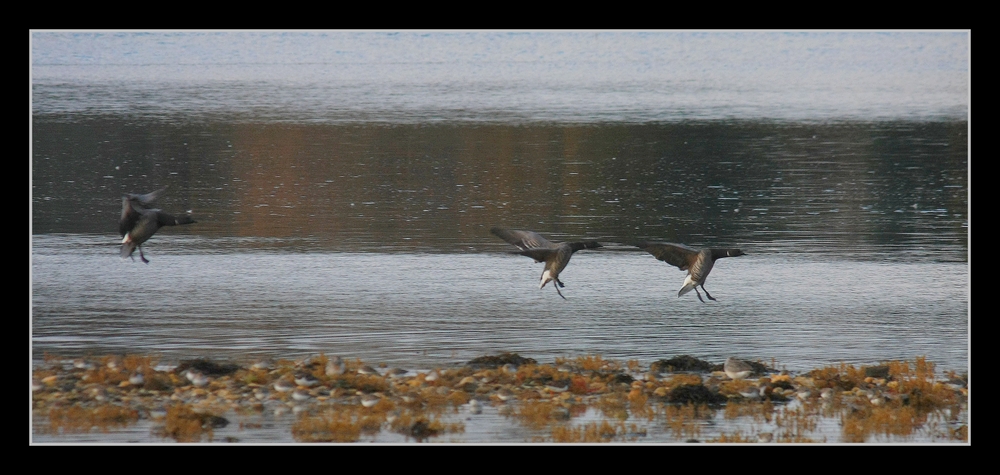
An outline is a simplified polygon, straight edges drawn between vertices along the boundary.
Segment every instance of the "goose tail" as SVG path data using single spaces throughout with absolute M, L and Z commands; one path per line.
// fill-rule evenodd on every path
M 542 289 L 549 282 L 553 280 L 553 279 L 549 270 L 545 270 L 542 275 L 540 280 L 539 289 Z
M 130 257 L 136 249 L 136 244 L 129 240 L 125 240 L 127 241 L 123 241 L 120 252 L 120 257 L 123 259 Z
M 678 293 L 678 298 L 689 292 L 696 287 L 697 283 L 692 280 L 690 275 L 685 279 L 684 284 Z

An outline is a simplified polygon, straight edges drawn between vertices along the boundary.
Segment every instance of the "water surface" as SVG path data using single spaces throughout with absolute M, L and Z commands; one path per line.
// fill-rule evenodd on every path
M 675 296 L 685 274 L 641 252 L 590 251 L 577 254 L 563 275 L 565 301 L 550 288 L 536 288 L 541 268 L 526 258 L 501 253 L 309 252 L 206 252 L 199 249 L 206 238 L 163 237 L 157 250 L 148 249 L 149 266 L 117 258 L 112 236 L 54 235 L 34 238 L 34 350 L 71 354 L 158 353 L 168 362 L 195 356 L 233 359 L 249 363 L 260 357 L 302 357 L 322 352 L 417 369 L 468 361 L 483 354 L 512 351 L 544 361 L 593 354 L 621 360 L 637 359 L 644 364 L 673 355 L 688 354 L 718 362 L 731 354 L 774 361 L 790 370 L 804 371 L 841 361 L 859 365 L 926 355 L 943 368 L 957 370 L 967 367 L 967 265 L 959 262 L 859 262 L 805 255 L 789 257 L 765 252 L 719 261 L 706 286 L 718 301 L 701 304 L 695 295 Z M 879 276 L 876 284 L 860 276 Z

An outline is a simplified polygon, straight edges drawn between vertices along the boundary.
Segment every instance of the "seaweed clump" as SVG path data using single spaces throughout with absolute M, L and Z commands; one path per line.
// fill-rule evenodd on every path
M 653 371 L 664 372 L 689 371 L 694 372 L 708 372 L 712 370 L 713 365 L 706 361 L 698 359 L 688 355 L 682 355 L 667 359 L 662 359 L 652 363 L 651 368 Z
M 670 403 L 681 404 L 693 403 L 694 404 L 722 404 L 728 400 L 725 396 L 711 390 L 703 385 L 686 384 L 677 387 L 669 392 L 668 400 Z
M 213 438 L 213 429 L 226 427 L 229 422 L 226 418 L 197 410 L 194 406 L 186 404 L 177 404 L 168 408 L 162 434 L 170 437 L 179 442 L 198 442 L 206 435 L 210 442 Z
M 525 358 L 515 353 L 505 352 L 495 356 L 490 355 L 478 357 L 468 362 L 467 366 L 477 369 L 495 369 L 508 364 L 512 364 L 516 367 L 527 364 L 537 364 L 537 360 L 530 358 Z
M 216 363 L 207 359 L 200 358 L 193 360 L 185 360 L 180 363 L 174 371 L 179 374 L 188 369 L 194 369 L 208 376 L 216 377 L 229 375 L 234 373 L 240 369 L 240 366 L 236 364 Z

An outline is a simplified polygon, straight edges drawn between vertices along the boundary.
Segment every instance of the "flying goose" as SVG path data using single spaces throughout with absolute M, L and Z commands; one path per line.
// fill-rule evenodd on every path
M 119 232 L 123 237 L 121 250 L 120 254 L 122 258 L 128 257 L 134 259 L 131 254 L 138 248 L 142 262 L 148 263 L 142 252 L 141 245 L 151 237 L 160 227 L 196 223 L 190 216 L 184 215 L 178 217 L 165 213 L 158 209 L 150 209 L 146 208 L 162 195 L 166 189 L 166 187 L 147 194 L 125 194 L 122 199 L 122 212 L 119 224 Z
M 733 257 L 745 255 L 740 249 L 721 249 L 711 248 L 699 250 L 681 244 L 646 242 L 637 242 L 635 246 L 648 252 L 658 259 L 688 272 L 684 284 L 677 294 L 679 298 L 694 288 L 700 301 L 704 302 L 696 287 L 700 286 L 710 300 L 716 300 L 708 292 L 703 285 L 716 260 L 725 257 Z
M 533 258 L 537 262 L 545 262 L 544 270 L 541 276 L 539 288 L 543 288 L 549 281 L 555 281 L 554 287 L 561 298 L 565 299 L 558 287 L 564 287 L 558 276 L 567 265 L 573 253 L 582 249 L 590 249 L 602 247 L 598 242 L 592 241 L 553 243 L 533 231 L 510 230 L 493 226 L 490 232 L 520 249 L 519 254 Z

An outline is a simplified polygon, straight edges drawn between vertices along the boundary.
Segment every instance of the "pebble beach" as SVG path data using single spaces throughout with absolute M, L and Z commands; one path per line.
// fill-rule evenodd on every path
M 32 371 L 32 438 L 35 443 L 467 443 L 486 444 L 569 443 L 968 443 L 968 376 L 951 373 L 938 374 L 929 360 L 893 361 L 871 366 L 833 365 L 798 374 L 777 370 L 764 362 L 746 361 L 750 371 L 728 375 L 723 365 L 685 355 L 661 359 L 644 368 L 635 361 L 617 362 L 593 355 L 544 363 L 512 353 L 499 353 L 450 367 L 411 370 L 321 354 L 296 360 L 263 360 L 245 364 L 197 359 L 166 366 L 150 356 L 114 355 L 66 360 L 50 356 Z

